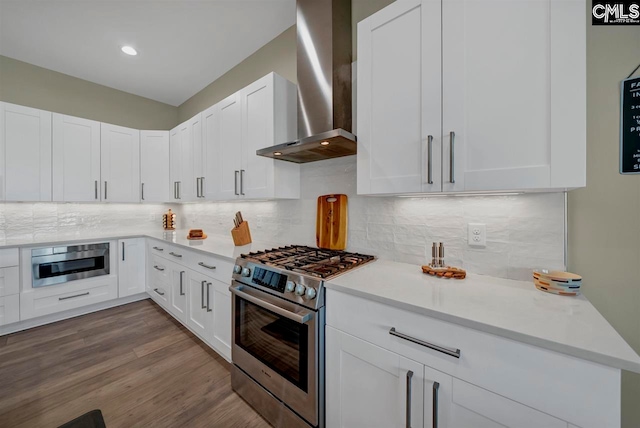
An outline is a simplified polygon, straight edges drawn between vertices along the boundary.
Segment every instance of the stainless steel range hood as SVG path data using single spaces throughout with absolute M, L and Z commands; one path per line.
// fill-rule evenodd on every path
M 297 0 L 297 69 L 298 91 L 298 140 L 265 148 L 257 151 L 257 155 L 298 163 L 303 163 L 356 154 L 356 136 L 352 134 L 352 75 L 351 71 L 352 55 L 351 0 Z

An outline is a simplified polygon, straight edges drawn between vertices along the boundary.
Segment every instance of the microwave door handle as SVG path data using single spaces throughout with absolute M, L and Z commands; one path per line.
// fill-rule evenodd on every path
M 243 291 L 244 286 L 240 285 L 241 286 L 231 287 L 229 289 L 233 294 L 254 304 L 300 324 L 305 324 L 313 318 L 314 312 L 305 310 L 295 313 L 274 303 L 265 300 Z

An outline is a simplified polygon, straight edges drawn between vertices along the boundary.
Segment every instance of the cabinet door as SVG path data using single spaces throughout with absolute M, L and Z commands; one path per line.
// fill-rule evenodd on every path
M 327 427 L 333 427 L 366 428 L 419 427 L 423 426 L 424 394 L 423 365 L 327 326 L 326 331 L 326 397 Z
M 229 290 L 229 285 L 223 282 L 216 280 L 212 280 L 210 285 L 211 289 L 211 303 L 213 310 L 213 328 L 211 332 L 211 345 L 224 357 L 230 361 L 231 359 L 231 310 L 231 294 Z
M 210 284 L 212 280 L 208 277 L 193 271 L 189 271 L 187 276 L 188 278 L 188 286 L 187 297 L 188 301 L 187 316 L 187 325 L 205 341 L 208 337 L 208 333 L 211 329 L 212 318 L 211 295 Z
M 118 297 L 124 297 L 145 292 L 145 265 L 145 257 L 146 247 L 144 238 L 134 238 L 130 239 L 118 240 Z
M 441 1 L 422 0 L 399 0 L 358 24 L 358 88 L 357 95 L 358 151 L 357 155 L 358 171 L 358 194 L 369 194 L 441 192 Z
M 169 158 L 169 131 L 140 131 L 140 156 L 141 202 L 169 202 L 172 196 L 170 192 L 171 187 L 170 183 Z
M 498 1 L 442 0 L 443 60 L 443 185 L 445 191 L 542 189 L 570 184 L 570 180 L 559 179 L 573 174 L 583 175 L 585 160 L 585 27 L 583 1 L 529 0 Z M 569 165 L 578 169 L 567 171 Z M 558 179 L 552 183 L 554 173 Z M 455 142 L 453 151 L 451 136 Z
M 0 102 L 0 198 L 9 201 L 52 201 L 51 165 L 52 141 L 52 113 L 31 108 Z
M 140 131 L 133 129 L 102 123 L 101 128 L 101 154 L 102 200 L 108 202 L 140 202 Z
M 181 142 L 183 135 L 180 131 L 180 125 L 170 131 L 170 183 L 171 201 L 179 201 L 179 186 L 181 178 L 182 166 L 182 146 Z
M 187 321 L 187 299 L 188 281 L 186 269 L 181 265 L 170 263 L 171 274 L 171 311 L 175 317 L 184 323 Z
M 242 167 L 240 173 L 240 195 L 247 198 L 268 198 L 274 196 L 274 160 L 256 155 L 258 149 L 274 145 L 274 88 L 275 84 L 273 74 L 270 74 L 240 90 L 242 117 L 241 115 L 242 138 Z
M 100 175 L 100 122 L 53 113 L 53 201 L 78 202 L 99 201 L 101 193 L 99 189 Z
M 213 149 L 212 155 L 217 155 L 218 189 L 216 199 L 221 200 L 230 200 L 238 198 L 240 194 L 240 188 L 239 183 L 242 158 L 242 136 L 240 98 L 239 93 L 236 93 L 217 104 L 219 121 L 218 131 L 213 139 L 213 145 L 208 139 L 207 144 L 207 150 Z
M 181 176 L 179 188 L 179 195 L 182 202 L 192 201 L 196 200 L 197 190 L 197 183 L 202 175 L 202 128 L 201 115 L 198 114 L 183 124 L 180 128 L 181 137 L 180 141 L 181 147 L 181 156 L 180 160 L 181 164 Z
M 567 428 L 566 422 L 486 390 L 425 366 L 424 379 L 425 400 L 424 405 L 425 427 L 453 428 L 462 427 L 487 428 Z
M 219 106 L 215 105 L 202 112 L 202 146 L 204 162 L 202 176 L 203 176 L 201 185 L 203 198 L 207 200 L 217 200 L 220 187 L 219 183 L 220 175 L 219 167 L 222 154 L 220 151 L 221 147 L 219 143 Z
M 7 296 L 0 296 L 0 326 L 20 321 L 20 307 L 19 294 Z

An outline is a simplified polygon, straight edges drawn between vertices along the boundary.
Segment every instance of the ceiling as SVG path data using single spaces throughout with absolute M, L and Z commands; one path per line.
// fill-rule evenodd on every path
M 208 0 L 132 0 L 128 1 L 106 0 L 0 0 L 0 54 L 45 68 L 172 105 L 178 106 L 295 23 L 295 0 L 232 0 L 228 1 Z M 134 57 L 123 54 L 119 48 L 129 44 L 138 50 L 138 55 Z

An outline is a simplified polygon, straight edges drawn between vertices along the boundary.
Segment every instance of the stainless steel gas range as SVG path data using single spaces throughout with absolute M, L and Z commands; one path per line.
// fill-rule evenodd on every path
M 244 255 L 236 260 L 231 289 L 232 294 L 233 332 L 232 357 L 233 361 L 232 388 L 276 427 L 324 427 L 324 352 L 325 306 L 324 281 L 373 260 L 373 256 L 301 246 L 288 246 Z

